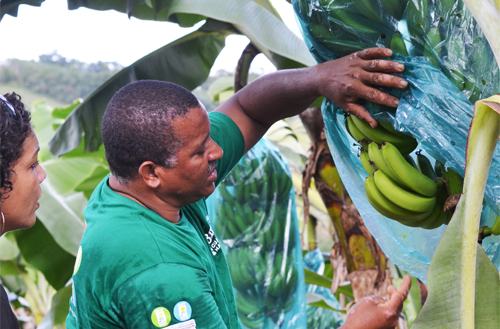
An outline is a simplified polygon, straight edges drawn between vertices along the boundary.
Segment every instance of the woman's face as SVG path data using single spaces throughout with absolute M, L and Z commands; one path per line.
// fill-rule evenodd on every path
M 21 156 L 12 168 L 13 172 L 11 172 L 9 179 L 12 183 L 12 189 L 10 192 L 2 187 L 2 193 L 1 210 L 5 217 L 5 225 L 4 232 L 10 231 L 23 228 L 28 228 L 34 225 L 36 219 L 35 215 L 35 211 L 39 206 L 38 200 L 40 199 L 42 193 L 40 185 L 46 177 L 46 173 L 38 162 L 39 142 L 33 130 L 26 139 L 23 145 L 23 152 Z

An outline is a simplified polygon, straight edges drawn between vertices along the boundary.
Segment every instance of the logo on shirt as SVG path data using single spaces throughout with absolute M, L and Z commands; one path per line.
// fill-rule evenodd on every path
M 189 303 L 185 301 L 180 301 L 182 302 L 178 302 L 174 307 L 174 311 L 173 309 L 174 316 L 177 320 L 182 322 L 183 321 L 189 320 L 191 317 L 192 311 L 191 307 Z
M 82 256 L 82 248 L 80 245 L 79 247 L 75 263 L 74 270 L 74 271 L 73 275 L 76 275 L 78 271 L 81 264 Z
M 157 307 L 159 308 L 154 309 L 151 315 L 151 318 L 152 322 L 156 327 L 161 328 L 165 327 L 170 323 L 171 319 L 171 315 L 169 311 L 165 308 L 161 307 Z
M 212 255 L 215 256 L 219 251 L 221 247 L 218 240 L 215 235 L 214 232 L 210 226 L 209 232 L 205 234 L 206 239 L 211 251 Z M 208 216 L 207 217 L 207 222 L 210 222 Z

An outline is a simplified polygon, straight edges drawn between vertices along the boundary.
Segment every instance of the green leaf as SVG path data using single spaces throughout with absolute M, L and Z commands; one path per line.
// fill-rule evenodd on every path
M 332 285 L 332 280 L 317 273 L 308 269 L 304 269 L 305 277 L 305 283 L 307 284 L 311 284 L 323 287 L 330 289 Z
M 108 164 L 99 158 L 89 157 L 73 157 L 71 158 L 57 158 L 43 163 L 43 166 L 46 171 L 49 178 L 50 184 L 58 194 L 65 195 L 73 191 L 77 191 L 79 186 L 90 178 L 94 177 L 97 170 L 109 173 Z M 100 175 L 101 179 L 106 175 Z
M 83 135 L 85 135 L 85 152 L 96 151 L 101 144 L 101 123 L 104 112 L 111 98 L 120 88 L 133 81 L 145 79 L 153 79 L 174 82 L 188 89 L 192 90 L 205 81 L 216 58 L 224 46 L 225 33 L 209 33 L 196 31 L 169 44 L 146 56 L 118 73 L 103 84 L 100 88 L 95 91 L 68 116 L 66 120 L 58 129 L 49 143 L 51 152 L 56 155 L 63 155 L 79 146 Z
M 37 211 L 37 218 L 43 223 L 44 229 L 50 233 L 51 237 L 57 245 L 71 255 L 76 256 L 84 228 L 84 224 L 80 217 L 71 209 L 63 197 L 57 193 L 54 189 L 47 181 L 41 184 L 43 193 L 40 202 L 40 207 Z M 35 240 L 42 240 L 42 235 Z
M 41 6 L 41 4 L 46 0 L 3 0 L 1 1 L 0 2 L 0 21 L 1 21 L 4 15 L 8 14 L 14 17 L 17 17 L 18 9 L 19 5 L 24 4 L 34 6 Z
M 16 258 L 19 254 L 19 250 L 16 243 L 15 239 L 12 234 L 13 233 L 8 233 L 0 237 L 0 261 L 4 261 L 9 260 Z
M 500 321 L 500 280 L 498 272 L 477 242 L 484 192 L 492 157 L 500 135 L 500 95 L 476 102 L 472 121 L 469 132 L 466 154 L 466 167 L 463 192 L 454 214 L 435 252 L 430 265 L 428 275 L 429 294 L 425 304 L 412 326 L 412 329 L 429 328 L 471 328 L 482 329 L 497 328 Z
M 291 68 L 301 66 L 313 66 L 315 62 L 305 44 L 301 39 L 288 29 L 288 27 L 277 17 L 272 13 L 254 1 L 250 0 L 243 0 L 239 1 L 229 0 L 173 0 L 170 9 L 170 13 L 192 13 L 206 16 L 221 21 L 228 22 L 235 25 L 238 30 L 249 38 L 255 46 L 269 58 L 279 68 Z
M 46 315 L 37 327 L 37 329 L 52 329 L 56 325 L 65 323 L 69 310 L 69 303 L 72 293 L 72 284 L 62 288 L 53 296 L 51 303 L 50 311 Z
M 10 275 L 17 276 L 21 273 L 17 265 L 17 261 L 8 260 L 10 261 L 0 261 L 0 276 Z
M 307 284 L 311 284 L 323 287 L 330 289 L 332 285 L 332 280 L 313 271 L 306 269 L 304 269 L 305 279 L 305 283 Z M 341 293 L 345 295 L 350 297 L 354 297 L 352 290 L 348 288 L 350 287 L 344 286 L 339 286 L 337 290 L 337 293 Z
M 64 286 L 72 276 L 74 264 L 76 257 L 75 257 L 61 248 L 41 221 L 37 220 L 34 226 L 29 229 L 15 231 L 16 240 L 23 258 L 32 266 L 42 272 L 51 286 L 58 290 Z
M 281 20 L 277 12 L 268 0 L 241 0 L 237 1 L 231 0 L 156 0 L 156 6 L 152 8 L 142 1 L 134 1 L 133 8 L 128 8 L 129 1 L 105 0 L 68 0 L 68 9 L 75 9 L 82 6 L 98 10 L 107 10 L 112 9 L 123 12 L 140 19 L 158 20 L 160 21 L 169 20 L 177 23 L 181 26 L 190 26 L 206 17 L 234 24 L 240 32 L 244 34 L 280 69 L 307 66 L 313 66 L 315 62 L 303 41 L 292 32 L 288 28 Z
M 306 301 L 307 305 L 312 306 L 319 307 L 346 314 L 346 310 L 344 310 L 338 309 L 334 307 L 336 305 L 332 305 L 330 301 L 323 296 L 318 294 L 310 293 L 306 293 Z

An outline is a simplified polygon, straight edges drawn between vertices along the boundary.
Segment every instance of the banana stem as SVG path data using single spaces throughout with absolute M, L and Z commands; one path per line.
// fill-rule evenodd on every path
M 317 220 L 314 216 L 310 215 L 309 220 L 307 224 L 307 236 L 308 250 L 310 251 L 315 250 L 318 246 L 316 231 Z

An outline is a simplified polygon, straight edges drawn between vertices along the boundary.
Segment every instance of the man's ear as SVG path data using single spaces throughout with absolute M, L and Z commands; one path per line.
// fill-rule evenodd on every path
M 161 169 L 166 169 L 150 161 L 146 161 L 141 164 L 138 170 L 139 175 L 144 183 L 149 187 L 154 189 L 161 185 L 160 179 L 160 175 L 162 175 Z

